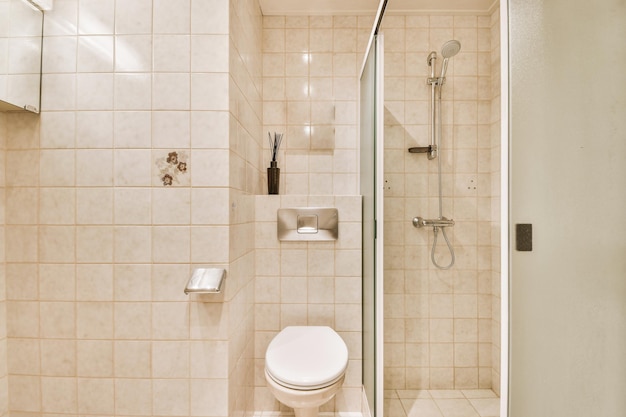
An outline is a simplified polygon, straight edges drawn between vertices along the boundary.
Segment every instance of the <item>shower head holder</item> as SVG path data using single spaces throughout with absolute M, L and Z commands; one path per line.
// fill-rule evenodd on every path
M 416 147 L 412 147 L 408 149 L 409 154 L 410 153 L 427 153 L 428 155 L 428 159 L 434 159 L 437 155 L 437 145 L 427 145 L 429 146 Z
M 433 61 L 437 59 L 437 53 L 434 51 L 433 51 L 428 55 L 427 60 L 427 64 L 429 67 L 434 66 L 434 62 Z

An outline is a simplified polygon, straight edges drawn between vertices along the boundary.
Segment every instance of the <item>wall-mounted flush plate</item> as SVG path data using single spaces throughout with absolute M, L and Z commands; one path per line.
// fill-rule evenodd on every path
M 287 208 L 278 210 L 277 219 L 277 227 L 278 239 L 282 241 L 332 241 L 337 239 L 338 235 L 338 210 L 335 208 Z

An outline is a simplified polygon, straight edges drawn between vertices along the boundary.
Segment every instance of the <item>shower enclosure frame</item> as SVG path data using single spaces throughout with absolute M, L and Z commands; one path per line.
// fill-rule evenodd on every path
M 379 156 L 373 174 L 376 199 L 374 210 L 378 213 L 379 222 L 372 218 L 376 250 L 373 307 L 371 315 L 366 314 L 365 288 L 364 287 L 363 338 L 364 352 L 363 359 L 364 401 L 370 408 L 371 417 L 383 417 L 384 379 L 383 352 L 383 290 L 384 284 L 383 261 L 383 223 L 382 219 L 383 201 L 382 197 L 383 183 L 383 118 L 381 110 L 373 115 L 377 123 L 375 130 L 378 140 L 375 152 Z M 501 165 L 500 190 L 501 194 L 500 217 L 501 298 L 500 359 L 500 417 L 508 417 L 509 379 L 509 261 L 509 135 L 509 84 L 508 49 L 509 41 L 508 18 L 508 0 L 502 0 L 500 4 L 501 104 Z M 376 16 L 359 76 L 360 81 L 371 53 L 375 53 L 377 61 L 376 70 L 379 90 L 375 101 L 379 109 L 383 109 L 382 83 L 384 78 L 382 61 L 384 56 L 384 48 L 381 41 L 380 47 L 374 48 L 388 0 L 380 0 Z M 374 370 L 373 381 L 367 381 L 366 369 L 369 361 L 374 362 L 368 366 Z M 372 357 L 367 357 L 365 350 L 368 343 L 376 348 Z M 365 217 L 366 198 L 362 189 L 364 209 L 363 223 L 369 221 Z M 361 160 L 361 179 L 368 173 L 363 173 L 363 160 Z M 363 244 L 365 249 L 367 236 L 363 234 Z M 363 259 L 365 270 L 366 259 Z M 366 340 L 374 336 L 374 340 Z M 368 328 L 374 329 L 368 333 Z M 367 394 L 373 391 L 373 396 Z
M 383 319 L 384 280 L 375 278 L 384 276 L 383 258 L 384 254 L 384 199 L 383 187 L 384 181 L 384 119 L 383 115 L 384 103 L 384 36 L 378 33 L 388 0 L 380 0 L 374 24 L 369 40 L 359 77 L 361 86 L 359 90 L 360 114 L 360 135 L 368 135 L 368 148 L 361 146 L 360 168 L 361 184 L 360 190 L 363 200 L 363 257 L 362 262 L 363 282 L 362 286 L 363 296 L 363 318 L 368 317 L 373 320 L 363 323 L 363 402 L 373 406 L 372 416 L 383 416 L 384 394 L 383 376 L 384 372 L 384 335 Z M 374 176 L 369 175 L 371 169 L 374 169 Z M 364 108 L 364 104 L 371 107 Z

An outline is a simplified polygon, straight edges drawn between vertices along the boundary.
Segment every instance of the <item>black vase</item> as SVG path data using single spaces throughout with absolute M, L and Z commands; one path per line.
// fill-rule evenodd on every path
M 267 168 L 268 182 L 268 194 L 273 195 L 279 194 L 280 168 L 277 167 L 277 161 L 270 161 L 270 167 Z

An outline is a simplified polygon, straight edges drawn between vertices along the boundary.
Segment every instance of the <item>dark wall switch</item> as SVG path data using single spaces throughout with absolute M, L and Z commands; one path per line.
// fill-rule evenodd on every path
M 516 251 L 532 251 L 532 224 L 516 224 Z

